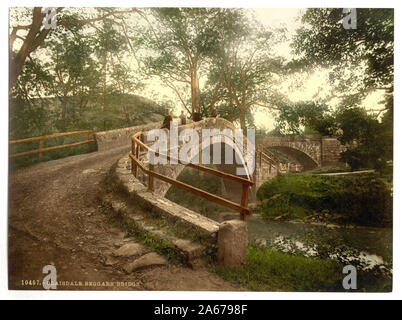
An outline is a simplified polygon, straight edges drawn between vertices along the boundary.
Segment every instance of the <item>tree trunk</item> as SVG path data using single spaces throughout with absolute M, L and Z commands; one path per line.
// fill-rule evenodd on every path
M 131 120 L 130 115 L 128 109 L 126 105 L 123 105 L 123 111 L 124 111 L 127 124 L 129 127 L 131 124 Z
M 245 114 L 245 110 L 244 106 L 241 106 L 240 115 L 240 124 L 241 128 L 243 131 L 243 133 L 246 128 Z
M 200 113 L 200 96 L 199 81 L 198 79 L 196 67 L 192 67 L 194 68 L 191 71 L 191 92 L 192 106 L 192 110 L 193 114 L 196 113 Z
M 35 7 L 33 10 L 32 24 L 30 25 L 28 33 L 22 45 L 17 54 L 13 53 L 13 43 L 17 36 L 17 30 L 18 29 L 14 28 L 10 36 L 9 46 L 9 90 L 11 90 L 14 86 L 18 77 L 22 71 L 25 61 L 29 54 L 37 48 L 43 42 L 47 35 L 50 31 L 50 29 L 44 29 L 40 30 L 42 26 L 42 18 L 41 7 Z
M 62 108 L 61 115 L 61 119 L 64 123 L 66 119 L 67 105 L 67 98 L 65 95 L 62 100 L 61 106 Z

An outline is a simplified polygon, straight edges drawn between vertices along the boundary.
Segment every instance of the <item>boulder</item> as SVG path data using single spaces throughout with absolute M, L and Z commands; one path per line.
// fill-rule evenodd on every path
M 218 234 L 218 264 L 225 266 L 240 266 L 245 264 L 247 259 L 248 233 L 247 223 L 241 220 L 229 220 L 231 221 L 226 221 L 220 224 Z
M 124 270 L 128 273 L 130 273 L 139 269 L 141 269 L 153 266 L 167 265 L 169 263 L 168 262 L 165 258 L 161 256 L 156 253 L 152 252 L 145 255 L 128 264 L 124 267 Z
M 113 252 L 113 255 L 117 257 L 128 257 L 137 255 L 141 255 L 144 251 L 144 249 L 142 245 L 137 243 L 127 243 L 119 248 Z

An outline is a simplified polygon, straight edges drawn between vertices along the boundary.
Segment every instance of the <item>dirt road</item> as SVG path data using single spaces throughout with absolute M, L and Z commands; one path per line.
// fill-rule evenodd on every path
M 8 237 L 9 259 L 9 289 L 43 290 L 42 281 L 45 275 L 41 272 L 45 265 L 55 265 L 57 272 L 58 289 L 65 290 L 129 290 L 236 291 L 240 289 L 204 270 L 194 270 L 184 267 L 171 265 L 149 268 L 128 274 L 116 267 L 105 263 L 110 252 L 127 241 L 123 232 L 111 225 L 101 209 L 102 183 L 111 166 L 128 151 L 127 147 L 105 152 L 99 152 L 71 157 L 43 163 L 22 169 L 10 174 L 9 179 L 9 230 Z

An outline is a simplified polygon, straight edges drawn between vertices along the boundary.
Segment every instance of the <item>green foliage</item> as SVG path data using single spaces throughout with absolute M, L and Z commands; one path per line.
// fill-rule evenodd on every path
M 242 268 L 217 267 L 216 271 L 221 276 L 226 279 L 234 281 L 252 291 L 342 291 L 342 269 L 343 266 L 335 261 L 329 259 L 309 258 L 282 253 L 269 248 L 259 248 L 250 244 L 248 249 L 247 258 L 247 264 Z
M 296 103 L 298 104 L 289 105 L 282 107 L 277 117 L 278 129 L 282 132 L 290 132 L 294 134 L 299 134 L 306 133 L 307 128 L 311 134 L 315 132 L 324 135 L 335 135 L 346 148 L 341 157 L 342 161 L 348 163 L 353 170 L 365 168 L 374 169 L 384 171 L 387 166 L 387 161 L 392 160 L 393 156 L 393 135 L 392 110 L 386 112 L 381 122 L 374 116 L 369 115 L 365 109 L 360 107 L 340 108 L 335 112 L 331 112 L 327 106 L 315 103 Z
M 337 116 L 338 125 L 342 132 L 339 138 L 340 142 L 348 147 L 342 154 L 342 160 L 348 163 L 353 170 L 360 168 L 374 168 L 378 170 L 385 170 L 387 166 L 387 161 L 392 160 L 393 156 L 393 134 L 392 123 L 386 121 L 381 123 L 373 117 L 368 115 L 364 109 L 358 108 L 351 108 L 340 111 Z
M 215 270 L 219 275 L 225 279 L 230 280 L 252 291 L 268 291 L 341 292 L 346 292 L 341 283 L 345 276 L 342 272 L 344 264 L 328 258 L 306 257 L 279 252 L 267 247 L 261 248 L 250 244 L 247 253 L 247 264 L 242 267 L 216 267 Z M 362 292 L 390 292 L 392 289 L 392 280 L 388 277 L 384 277 L 382 272 L 376 268 L 373 270 L 366 271 L 362 270 L 358 270 L 358 286 L 357 291 Z
M 386 184 L 378 175 L 368 174 L 363 174 L 356 176 L 352 175 L 340 176 L 298 175 L 281 175 L 263 184 L 257 192 L 257 196 L 262 201 L 261 210 L 262 215 L 272 218 L 285 215 L 292 219 L 300 219 L 312 214 L 321 214 L 328 220 L 336 223 L 372 226 L 388 226 L 392 224 L 392 196 Z
M 305 133 L 302 127 L 309 128 L 315 133 L 319 133 L 323 135 L 330 135 L 334 133 L 335 125 L 335 121 L 334 117 L 331 113 L 329 107 L 326 105 L 313 102 L 300 102 L 298 103 L 288 103 L 283 105 L 280 109 L 277 117 L 278 129 L 282 132 L 289 132 L 293 134 L 300 134 Z
M 308 9 L 302 18 L 303 27 L 299 29 L 292 43 L 296 53 L 301 55 L 307 66 L 320 66 L 333 68 L 331 76 L 333 83 L 340 92 L 347 93 L 358 92 L 358 94 L 345 94 L 345 103 L 351 106 L 362 100 L 370 92 L 377 89 L 385 89 L 392 97 L 394 66 L 393 60 L 394 52 L 394 9 L 357 9 L 357 29 L 344 29 L 341 23 L 347 14 L 343 13 L 341 8 L 337 9 L 325 8 L 316 8 Z M 353 102 L 349 101 L 352 97 Z

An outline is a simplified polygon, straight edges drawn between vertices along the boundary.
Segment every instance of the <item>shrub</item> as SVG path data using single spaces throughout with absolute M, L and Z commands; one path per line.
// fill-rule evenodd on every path
M 324 211 L 329 213 L 329 217 L 339 221 L 333 222 L 339 222 L 370 226 L 390 226 L 392 222 L 392 196 L 386 184 L 377 174 L 363 174 L 358 175 L 335 176 L 307 175 L 281 175 L 263 184 L 256 195 L 262 202 L 261 208 L 263 216 L 272 217 L 288 214 L 290 218 L 302 218 L 313 213 L 320 213 Z

